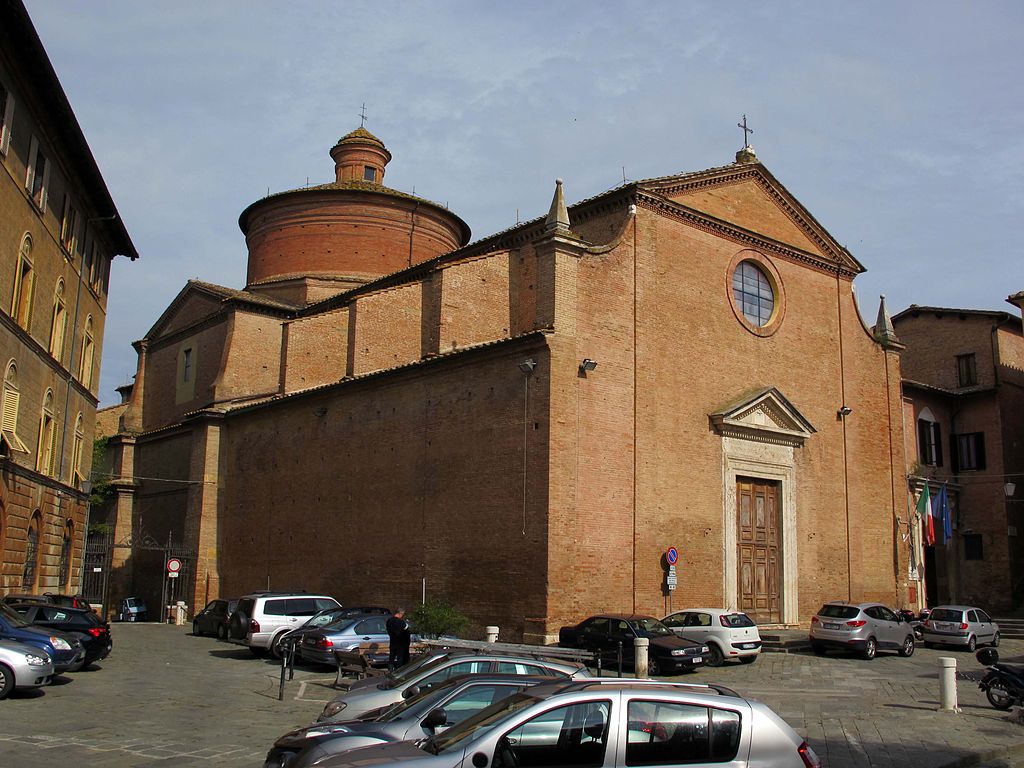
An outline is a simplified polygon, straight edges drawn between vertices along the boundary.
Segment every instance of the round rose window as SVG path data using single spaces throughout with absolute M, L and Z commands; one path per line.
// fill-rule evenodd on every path
M 752 261 L 742 261 L 735 268 L 732 281 L 733 297 L 736 305 L 748 322 L 759 329 L 767 326 L 771 320 L 775 309 L 775 294 L 770 280 L 763 270 Z

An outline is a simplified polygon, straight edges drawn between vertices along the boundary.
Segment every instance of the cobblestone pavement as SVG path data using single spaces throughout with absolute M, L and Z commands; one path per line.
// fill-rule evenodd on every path
M 186 628 L 155 624 L 114 624 L 114 653 L 98 668 L 63 677 L 42 692 L 17 693 L 0 704 L 0 766 L 22 768 L 188 766 L 260 766 L 272 740 L 294 725 L 311 722 L 333 694 L 334 672 L 297 666 L 294 680 L 286 684 L 285 701 L 278 701 L 279 667 L 251 656 L 247 649 L 189 635 Z M 984 764 L 988 768 L 1024 768 L 1024 728 L 990 707 L 975 684 L 983 670 L 969 653 L 920 649 L 910 660 L 883 654 L 871 662 L 837 656 L 763 654 L 753 666 L 730 664 L 679 678 L 691 682 L 717 682 L 770 705 L 810 742 L 829 768 L 860 766 L 914 768 Z M 938 712 L 938 657 L 954 656 L 960 665 L 960 714 Z M 1000 653 L 1009 663 L 1024 663 L 1024 641 L 1004 641 Z

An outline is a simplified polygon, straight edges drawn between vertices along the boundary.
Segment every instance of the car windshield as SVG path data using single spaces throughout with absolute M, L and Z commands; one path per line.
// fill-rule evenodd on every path
M 819 610 L 818 615 L 826 618 L 851 619 L 857 616 L 860 609 L 854 606 L 826 604 Z
M 387 675 L 385 679 L 380 685 L 381 688 L 393 688 L 406 682 L 423 672 L 434 668 L 449 658 L 448 653 L 435 656 L 427 656 L 420 660 L 406 665 Z
M 963 619 L 963 612 L 959 610 L 945 609 L 936 609 L 931 612 L 930 618 L 932 621 L 953 622 L 961 622 Z
M 16 627 L 25 627 L 30 626 L 28 622 L 26 622 L 22 616 L 9 606 L 3 603 L 0 603 L 0 614 L 7 622 Z
M 740 613 L 735 613 L 731 614 L 723 614 L 721 618 L 723 623 L 727 626 L 733 628 L 751 627 L 756 625 L 746 614 Z
M 644 637 L 659 636 L 668 636 L 673 635 L 673 632 L 661 622 L 652 618 L 641 618 L 632 623 L 638 636 Z
M 429 687 L 419 691 L 416 695 L 401 701 L 384 710 L 374 721 L 379 722 L 389 722 L 401 718 L 422 705 L 429 710 L 433 708 L 433 702 L 438 701 L 447 696 L 457 683 L 457 681 L 447 681 L 435 687 Z M 431 701 L 426 702 L 427 698 Z
M 439 754 L 449 750 L 458 749 L 476 737 L 478 733 L 484 732 L 501 721 L 541 700 L 525 692 L 520 692 L 495 703 L 440 734 L 429 738 L 423 744 L 423 749 L 433 754 Z

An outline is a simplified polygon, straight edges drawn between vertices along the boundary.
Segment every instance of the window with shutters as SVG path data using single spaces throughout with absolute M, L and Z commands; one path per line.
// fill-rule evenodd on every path
M 72 202 L 71 196 L 66 194 L 64 198 L 64 208 L 61 232 L 61 244 L 63 248 L 69 255 L 74 252 L 78 226 L 78 212 Z
M 980 470 L 986 468 L 984 433 L 980 432 L 951 435 L 951 442 L 953 456 L 954 472 Z
M 9 149 L 13 122 L 14 104 L 14 97 L 1 82 L 0 85 L 0 155 L 6 155 Z
M 91 390 L 94 360 L 93 323 L 91 314 L 86 321 L 82 344 L 82 352 L 79 369 L 79 379 L 82 384 Z
M 918 435 L 919 460 L 922 465 L 931 466 L 943 466 L 942 452 L 941 431 L 939 423 L 928 418 L 922 413 L 917 422 Z
M 71 483 L 76 487 L 81 489 L 86 478 L 82 468 L 82 458 L 84 443 L 83 414 L 79 412 L 76 419 L 74 427 L 74 435 L 72 453 L 72 460 Z
M 19 254 L 15 277 L 11 315 L 20 326 L 28 331 L 31 315 L 35 277 L 33 269 L 32 254 L 33 244 L 31 236 L 27 234 L 23 238 Z
M 974 386 L 978 383 L 977 378 L 976 359 L 975 354 L 971 353 L 956 356 L 958 376 L 958 383 L 960 387 Z
M 73 540 L 73 523 L 69 520 L 65 526 L 62 544 L 61 555 L 59 569 L 59 586 L 64 590 L 69 591 L 69 585 L 71 569 L 71 564 Z
M 62 361 L 64 349 L 64 342 L 66 333 L 67 315 L 64 294 L 64 281 L 60 278 L 55 289 L 51 327 L 49 350 L 51 354 L 58 362 Z
M 30 161 L 26 173 L 25 187 L 31 199 L 37 206 L 41 212 L 46 210 L 47 196 L 49 186 L 50 164 L 37 138 L 33 136 L 31 142 L 29 156 Z
M 17 434 L 17 426 L 20 401 L 20 393 L 18 389 L 17 368 L 13 360 L 9 362 L 4 378 L 2 410 L 2 425 L 0 425 L 0 439 L 4 443 L 5 454 L 15 451 L 27 454 L 29 451 Z
M 98 291 L 101 272 L 101 262 L 105 260 L 94 240 L 90 250 L 92 251 L 88 273 L 88 282 L 94 291 Z
M 56 435 L 53 405 L 53 391 L 47 390 L 44 399 L 40 421 L 39 438 L 37 453 L 37 462 L 36 469 L 41 473 L 52 476 L 54 472 Z
M 28 591 L 35 591 L 38 575 L 38 563 L 40 527 L 40 515 L 37 509 L 31 520 L 26 536 L 26 547 L 22 583 L 22 589 Z

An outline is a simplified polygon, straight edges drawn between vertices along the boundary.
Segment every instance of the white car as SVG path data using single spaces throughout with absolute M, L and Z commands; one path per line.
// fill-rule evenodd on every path
M 340 603 L 332 597 L 305 593 L 257 592 L 239 598 L 235 610 L 231 615 L 228 628 L 229 640 L 246 645 L 255 656 L 261 657 L 270 652 L 280 655 L 280 641 L 284 634 L 302 625 L 313 616 L 326 609 L 341 608 Z
M 706 663 L 710 666 L 719 666 L 727 659 L 734 658 L 745 664 L 753 663 L 759 655 L 762 644 L 756 624 L 745 613 L 719 608 L 691 608 L 672 613 L 661 621 L 680 637 L 706 644 L 709 648 L 709 657 Z

